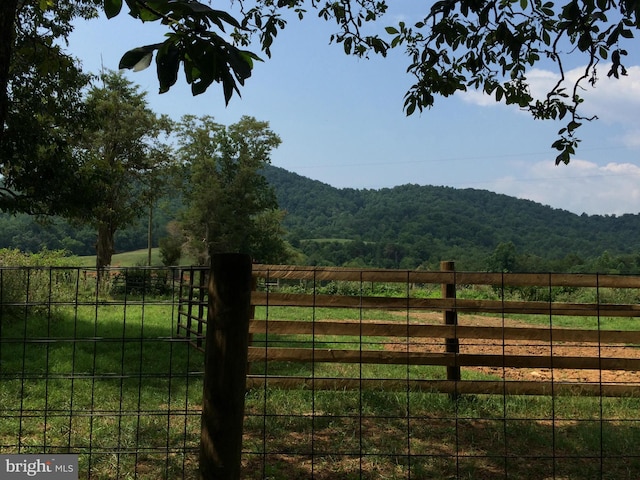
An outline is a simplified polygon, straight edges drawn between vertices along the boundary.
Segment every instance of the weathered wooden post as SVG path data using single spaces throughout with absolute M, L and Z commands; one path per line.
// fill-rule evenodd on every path
M 239 480 L 241 459 L 248 344 L 248 334 L 251 305 L 252 261 L 248 255 L 238 254 L 219 254 L 212 257 L 209 281 L 209 292 L 205 356 L 205 368 L 200 453 L 200 480 Z
M 455 282 L 451 283 L 443 283 L 441 287 L 441 293 L 443 298 L 448 299 L 456 299 L 456 287 Z M 459 354 L 459 342 L 457 338 L 447 338 L 445 341 L 446 353 Z M 447 380 L 461 381 L 461 371 L 458 365 L 447 366 Z M 443 311 L 443 317 L 445 325 L 457 325 L 457 311 L 450 309 Z M 439 269 L 443 272 L 455 272 L 455 263 L 452 261 L 442 261 Z M 456 400 L 459 395 L 455 390 L 450 396 L 452 400 Z

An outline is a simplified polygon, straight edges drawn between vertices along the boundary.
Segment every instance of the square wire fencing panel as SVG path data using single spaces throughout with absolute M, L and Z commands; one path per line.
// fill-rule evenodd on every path
M 177 338 L 178 285 L 181 274 L 178 270 L 147 268 L 108 269 L 99 275 L 93 268 L 36 268 L 0 268 L 0 454 L 79 454 L 79 479 L 197 479 L 202 396 L 203 356 L 183 338 Z
M 243 449 L 243 479 L 446 479 L 640 479 L 640 333 L 639 276 L 531 274 L 498 274 L 455 272 L 452 265 L 443 264 L 442 272 L 387 271 L 255 265 L 254 318 L 251 323 Z

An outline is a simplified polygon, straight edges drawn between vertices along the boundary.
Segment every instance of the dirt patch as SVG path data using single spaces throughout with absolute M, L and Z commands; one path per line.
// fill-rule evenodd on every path
M 459 339 L 459 350 L 461 354 L 512 355 L 558 357 L 564 356 L 602 358 L 640 358 L 640 348 L 614 344 L 597 344 L 581 342 L 548 342 L 528 340 L 463 339 Z M 492 367 L 463 367 L 466 369 L 473 370 L 511 380 L 528 380 L 597 383 L 623 383 L 640 384 L 639 371 L 610 370 L 564 369 Z M 522 327 L 523 328 L 533 326 L 516 320 L 470 315 L 459 316 L 458 324 L 464 326 Z M 440 339 L 426 338 L 416 338 L 409 345 L 410 351 L 440 353 L 445 352 L 444 342 Z M 411 318 L 430 324 L 438 324 L 441 320 L 441 314 L 435 313 L 414 313 Z M 387 350 L 406 350 L 407 344 L 386 345 Z

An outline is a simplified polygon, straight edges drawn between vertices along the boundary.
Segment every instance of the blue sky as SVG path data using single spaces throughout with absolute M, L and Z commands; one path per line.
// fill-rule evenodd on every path
M 489 190 L 582 214 L 609 214 L 640 213 L 640 63 L 632 51 L 624 60 L 630 75 L 618 81 L 606 79 L 607 64 L 599 66 L 601 80 L 595 89 L 585 92 L 588 114 L 598 114 L 599 120 L 580 128 L 581 147 L 570 165 L 554 165 L 555 151 L 550 147 L 561 124 L 534 120 L 516 108 L 498 104 L 475 92 L 437 100 L 434 108 L 407 118 L 402 110 L 403 97 L 412 79 L 405 73 L 408 62 L 401 48 L 387 58 L 358 59 L 344 55 L 341 45 L 329 45 L 329 37 L 335 27 L 318 19 L 312 11 L 302 23 L 293 19 L 272 46 L 272 58 L 258 64 L 242 91 L 225 107 L 221 88 L 213 84 L 206 93 L 193 98 L 183 78 L 167 93 L 159 95 L 154 65 L 142 72 L 126 72 L 127 76 L 147 91 L 150 108 L 178 120 L 183 114 L 212 115 L 219 123 L 230 124 L 247 114 L 268 122 L 284 142 L 272 155 L 272 164 L 337 187 L 384 188 L 408 183 Z M 100 19 L 79 23 L 70 39 L 69 50 L 82 61 L 85 70 L 96 73 L 103 67 L 116 70 L 121 55 L 130 48 L 161 41 L 163 26 L 152 24 L 142 25 L 124 13 L 112 20 Z M 399 18 L 411 23 L 419 13 L 414 2 L 397 0 L 385 24 L 395 24 Z M 542 67 L 528 73 L 540 91 L 555 78 Z M 568 69 L 579 68 L 581 59 L 575 59 Z

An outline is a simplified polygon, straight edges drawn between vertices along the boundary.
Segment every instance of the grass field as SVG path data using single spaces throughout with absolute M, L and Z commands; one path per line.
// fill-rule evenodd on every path
M 184 343 L 172 340 L 172 309 L 170 305 L 122 305 L 79 306 L 77 310 L 59 309 L 50 315 L 36 315 L 3 323 L 2 331 L 0 403 L 0 444 L 2 453 L 79 453 L 80 478 L 102 479 L 125 478 L 182 478 L 183 469 L 189 478 L 194 478 L 199 440 L 202 387 L 202 356 Z
M 544 397 L 469 395 L 454 401 L 449 396 L 424 391 L 334 390 L 257 388 L 247 392 L 243 464 L 245 479 L 451 479 L 640 479 L 640 398 Z M 202 396 L 203 355 L 172 336 L 175 331 L 175 313 L 166 298 L 142 305 L 135 297 L 126 300 L 115 298 L 75 307 L 58 307 L 46 312 L 21 309 L 12 317 L 3 316 L 0 349 L 0 453 L 79 453 L 81 478 L 94 479 L 136 478 L 149 479 L 196 478 Z M 444 378 L 444 367 L 377 365 L 302 364 L 283 362 L 269 365 L 269 374 L 373 378 Z M 407 321 L 407 317 L 393 311 L 361 311 L 350 309 L 271 308 L 257 310 L 257 317 L 275 319 L 322 319 Z M 352 338 L 335 336 L 311 339 L 303 336 L 285 339 L 294 344 L 311 343 L 329 348 L 361 348 Z M 385 338 L 363 338 L 368 348 L 384 348 Z M 265 365 L 252 364 L 252 374 L 264 372 Z M 584 324 L 583 318 L 567 319 L 567 323 Z M 637 322 L 626 321 L 625 327 L 637 329 Z M 267 340 L 273 345 L 283 339 L 272 337 Z M 464 376 L 482 376 L 468 370 Z M 622 325 L 611 320 L 612 329 Z M 256 344 L 267 339 L 255 336 Z
M 114 254 L 112 258 L 112 266 L 117 267 L 125 267 L 148 266 L 148 249 L 141 249 L 138 250 Z M 159 248 L 153 248 L 151 255 L 151 266 L 163 266 Z M 96 257 L 95 255 L 93 256 L 86 256 L 78 257 L 80 266 L 95 267 Z M 180 261 L 180 266 L 194 265 L 193 259 L 189 257 L 183 257 Z

